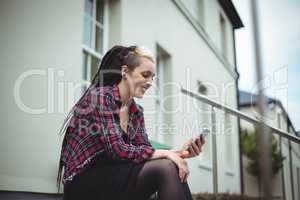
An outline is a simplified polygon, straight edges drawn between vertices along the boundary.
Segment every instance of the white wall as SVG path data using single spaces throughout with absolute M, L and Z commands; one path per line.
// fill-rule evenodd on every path
M 109 1 L 108 6 L 108 17 L 109 15 L 108 22 L 108 29 L 109 29 L 108 33 L 108 37 L 109 47 L 111 47 L 116 44 L 120 44 L 122 40 L 121 38 L 122 36 L 122 30 L 120 25 L 122 24 L 122 12 L 121 5 L 119 0 L 112 0 L 114 1 Z
M 0 106 L 1 114 L 0 121 L 1 125 L 0 148 L 0 190 L 8 190 L 42 192 L 57 192 L 55 183 L 57 170 L 60 145 L 58 131 L 64 118 L 64 112 L 58 112 L 58 82 L 69 81 L 78 82 L 82 79 L 81 58 L 81 52 L 83 17 L 83 0 L 68 0 L 64 1 L 52 0 L 37 1 L 33 0 L 20 1 L 16 0 L 5 0 L 0 2 L 0 20 L 1 28 L 0 47 L 1 57 L 0 61 L 2 102 Z M 41 114 L 31 114 L 22 110 L 16 103 L 14 96 L 14 86 L 21 75 L 34 69 L 39 71 L 45 75 L 35 75 L 29 76 L 20 84 L 20 94 L 22 102 L 27 106 L 33 108 L 43 108 L 47 109 Z M 48 91 L 47 76 L 52 73 L 47 68 L 54 68 L 54 97 L 47 100 Z M 58 76 L 58 70 L 66 70 L 63 77 Z
M 83 77 L 82 60 L 82 54 L 83 0 L 63 1 L 51 0 L 37 1 L 29 0 L 25 1 L 9 0 L 0 2 L 1 41 L 1 90 L 3 94 L 1 108 L 7 116 L 1 115 L 1 125 L 2 131 L 0 143 L 0 190 L 8 190 L 42 192 L 56 192 L 55 184 L 60 146 L 60 141 L 57 133 L 68 109 L 67 105 L 59 110 L 59 102 L 64 102 L 70 96 L 64 95 L 58 96 L 58 85 L 68 82 L 79 84 Z M 221 102 L 225 100 L 231 107 L 237 107 L 234 80 L 217 57 L 187 21 L 172 1 L 161 1 L 158 8 L 156 1 L 147 1 L 131 0 L 130 4 L 121 1 L 111 1 L 109 16 L 109 46 L 119 43 L 126 44 L 136 44 L 148 46 L 155 52 L 157 43 L 170 54 L 173 80 L 189 89 L 196 90 L 196 81 L 199 80 L 215 86 L 216 90 L 210 89 L 210 97 Z M 237 128 L 234 122 L 233 150 L 234 162 L 232 170 L 225 167 L 224 144 L 224 139 L 223 135 L 218 135 L 219 187 L 219 192 L 239 192 L 240 188 L 239 177 Z M 174 146 L 181 146 L 183 141 L 198 131 L 188 133 L 183 126 L 182 120 L 192 122 L 195 117 L 195 112 L 186 110 L 187 102 L 192 103 L 182 96 L 178 87 L 174 86 L 173 93 L 180 96 L 174 97 L 173 107 L 181 109 L 174 116 L 174 124 L 179 125 L 175 131 Z M 189 181 L 193 192 L 207 191 L 212 192 L 212 183 L 211 164 L 198 157 L 188 160 L 192 173 Z M 41 70 L 45 75 L 30 76 L 23 81 L 21 87 L 21 99 L 28 106 L 34 108 L 46 108 L 45 112 L 41 114 L 32 114 L 25 112 L 16 104 L 13 94 L 15 82 L 21 74 L 32 69 Z M 155 92 L 152 88 L 142 102 L 146 111 L 146 121 L 150 136 L 152 136 L 151 123 L 155 122 L 154 115 L 150 112 L 154 107 L 154 101 L 152 96 Z M 213 20 L 205 23 L 214 26 L 209 33 L 217 45 L 219 36 L 217 27 L 218 11 L 218 6 L 215 2 L 206 13 L 216 14 L 204 18 Z M 54 74 L 53 97 L 48 102 L 49 88 L 47 75 L 51 75 L 52 69 Z M 222 124 L 223 113 L 217 113 L 217 121 Z M 64 70 L 64 76 L 58 76 L 58 70 Z M 198 166 L 206 166 L 211 169 L 205 170 Z M 224 93 L 224 86 L 231 85 Z M 65 93 L 69 92 L 65 87 Z

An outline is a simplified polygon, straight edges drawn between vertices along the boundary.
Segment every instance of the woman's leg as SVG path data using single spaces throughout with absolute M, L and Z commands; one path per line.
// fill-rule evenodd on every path
M 118 200 L 123 199 L 124 193 L 126 191 L 125 187 L 127 186 L 128 181 L 127 177 L 130 170 L 131 165 L 124 164 L 108 165 L 101 166 L 101 163 L 99 163 L 99 167 L 96 162 L 90 166 L 81 174 L 75 177 L 73 181 L 66 187 L 64 187 L 64 200 Z
M 159 200 L 192 200 L 192 196 L 187 183 L 181 183 L 178 173 L 178 169 L 174 163 L 170 160 L 166 159 L 158 159 L 156 160 L 152 160 L 146 162 L 138 175 L 137 179 L 136 184 L 131 187 L 131 192 L 136 199 L 141 199 L 148 200 L 151 194 L 158 191 Z

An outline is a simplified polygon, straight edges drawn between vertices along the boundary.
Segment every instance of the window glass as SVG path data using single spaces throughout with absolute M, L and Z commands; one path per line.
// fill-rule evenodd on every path
M 96 20 L 101 24 L 103 24 L 103 20 L 104 14 L 103 16 L 104 10 L 104 4 L 103 0 L 98 0 L 100 1 L 97 1 L 96 18 Z
M 93 15 L 93 0 L 85 0 L 85 15 L 89 16 L 90 17 L 94 16 Z
M 97 52 L 102 53 L 103 51 L 103 29 L 101 27 L 97 26 L 96 27 L 96 42 L 95 40 L 96 44 L 95 43 L 96 47 L 96 50 Z
M 91 19 L 89 17 L 85 16 L 84 17 L 84 27 L 83 42 L 85 45 L 91 48 L 92 48 L 91 43 L 92 45 L 92 28 L 93 24 Z

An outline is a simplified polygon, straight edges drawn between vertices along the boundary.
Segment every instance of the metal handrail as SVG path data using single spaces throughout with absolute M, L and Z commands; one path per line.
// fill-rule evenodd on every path
M 290 141 L 296 142 L 296 143 L 300 144 L 300 138 L 293 135 L 289 133 L 279 129 L 267 124 L 266 122 L 261 119 L 257 119 L 244 113 L 230 107 L 217 102 L 205 96 L 195 92 L 190 91 L 186 89 L 181 86 L 181 91 L 182 93 L 201 101 L 212 106 L 212 114 L 211 112 L 212 120 L 212 132 L 215 133 L 216 131 L 215 122 L 216 124 L 216 117 L 215 108 L 222 110 L 227 113 L 229 113 L 239 118 L 259 126 L 264 127 L 265 130 L 269 129 L 273 132 L 266 131 L 262 133 L 271 133 L 277 134 L 282 137 L 286 138 Z M 213 192 L 216 196 L 218 193 L 218 166 L 217 153 L 216 134 L 212 134 L 212 151 L 213 155 L 212 159 L 213 179 Z M 264 175 L 264 180 L 263 184 L 264 194 L 265 199 L 271 199 L 271 193 L 269 189 L 270 180 L 266 173 L 271 166 L 265 166 L 261 165 L 261 170 L 264 168 L 265 172 L 259 175 Z M 299 155 L 295 152 L 294 153 L 299 159 Z M 292 151 L 294 151 L 293 149 L 292 147 Z
M 237 110 L 223 104 L 217 102 L 209 98 L 204 95 L 199 94 L 188 90 L 182 87 L 181 88 L 181 92 L 195 98 L 212 106 L 225 111 L 226 112 L 236 116 L 249 122 L 253 123 L 257 125 L 263 122 L 261 120 L 259 120 L 255 118 Z M 267 123 L 264 122 L 263 123 L 267 128 L 268 128 L 276 134 L 277 134 L 292 141 L 297 143 L 300 144 L 300 138 L 292 135 L 292 134 L 289 133 L 279 129 L 267 124 Z

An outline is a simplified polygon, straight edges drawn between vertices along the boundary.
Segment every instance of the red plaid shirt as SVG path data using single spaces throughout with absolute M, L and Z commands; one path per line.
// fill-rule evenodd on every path
M 143 108 L 132 99 L 130 105 L 129 120 L 128 124 L 127 135 L 121 128 L 119 115 L 121 102 L 118 86 L 116 84 L 112 86 L 91 87 L 87 94 L 76 107 L 74 113 L 66 130 L 61 152 L 61 161 L 64 167 L 63 183 L 65 184 L 73 179 L 77 175 L 83 171 L 87 165 L 97 157 L 101 156 L 114 161 L 128 161 L 138 163 L 144 161 L 151 156 L 154 150 L 149 141 L 146 132 L 143 113 Z

